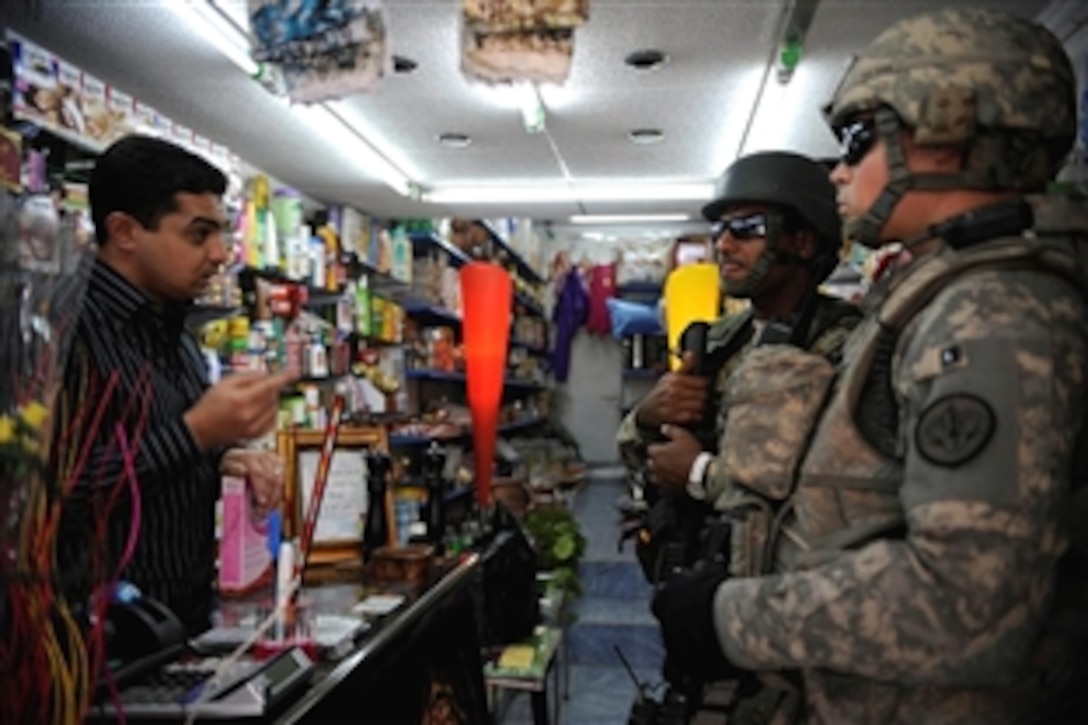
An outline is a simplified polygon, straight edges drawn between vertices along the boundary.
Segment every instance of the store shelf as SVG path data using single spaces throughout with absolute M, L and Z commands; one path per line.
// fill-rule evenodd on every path
M 444 492 L 443 497 L 444 504 L 449 504 L 464 498 L 475 496 L 475 489 L 471 487 L 467 487 L 461 486 Z
M 514 263 L 520 273 L 529 281 L 535 283 L 542 283 L 545 281 L 544 277 L 525 260 L 522 255 L 512 248 L 507 240 L 495 227 L 492 222 L 482 219 L 479 223 L 487 230 L 495 243 Z
M 632 282 L 616 286 L 616 294 L 620 297 L 659 297 L 662 293 L 662 284 L 658 282 Z
M 520 292 L 516 292 L 514 298 L 516 303 L 524 307 L 529 314 L 543 317 L 545 312 L 542 304 L 528 295 Z
M 197 326 L 201 326 L 210 322 L 235 316 L 239 314 L 243 309 L 239 306 L 204 304 L 197 303 L 190 308 L 186 315 L 186 321 L 190 324 Z
M 410 380 L 434 381 L 443 382 L 464 382 L 466 378 L 465 374 L 460 372 L 450 372 L 438 370 L 426 369 L 410 369 L 405 371 L 405 377 Z
M 422 300 L 411 298 L 407 298 L 401 301 L 405 314 L 432 324 L 457 326 L 461 325 L 461 318 L 452 311 L 431 303 Z
M 405 372 L 405 377 L 409 379 L 439 382 L 465 382 L 467 378 L 464 372 L 451 372 L 427 369 L 410 369 Z M 546 383 L 508 378 L 504 380 L 504 387 L 509 388 L 537 390 L 547 388 Z
M 437 248 L 449 253 L 453 266 L 459 266 L 471 260 L 469 256 L 462 250 L 454 246 L 434 232 L 422 232 L 414 231 L 407 234 L 413 245 L 414 250 L 417 254 L 430 248 Z
M 362 346 L 377 347 L 395 347 L 404 345 L 403 340 L 393 340 L 371 335 L 365 335 L 357 333 L 352 333 L 356 340 L 365 345 Z
M 325 386 L 336 383 L 344 379 L 347 375 L 329 375 L 327 376 L 303 376 L 294 382 L 281 389 L 279 394 L 281 398 L 297 396 L 301 394 L 300 388 L 305 385 L 318 386 Z
M 533 381 L 512 379 L 506 379 L 504 382 L 505 387 L 510 388 L 528 390 L 542 390 L 548 388 L 547 384 Z
M 307 284 L 307 300 L 304 307 L 310 309 L 325 307 L 337 304 L 344 296 L 345 292 L 342 290 L 338 291 L 312 287 Z
M 426 435 L 407 435 L 391 433 L 389 437 L 389 446 L 402 447 L 416 447 L 429 445 L 433 441 L 452 441 L 467 438 L 471 435 L 471 428 L 467 428 L 463 433 L 457 436 L 444 436 L 440 438 Z M 522 431 L 547 423 L 547 418 L 541 417 L 535 417 L 527 419 L 503 424 L 498 427 L 499 434 L 508 434 Z
M 528 342 L 523 342 L 512 338 L 509 343 L 511 348 L 516 348 L 525 350 L 531 354 L 539 356 L 545 356 L 550 354 L 550 352 L 546 347 L 542 347 Z
M 444 436 L 438 437 L 427 435 L 390 433 L 388 439 L 390 447 L 419 447 L 426 446 L 435 441 L 441 443 L 455 441 L 459 441 L 466 437 L 467 433 L 462 433 L 452 436 Z
M 43 125 L 34 121 L 26 119 L 16 119 L 13 125 L 14 129 L 21 135 L 32 138 L 44 135 L 56 138 L 70 145 L 76 149 L 94 157 L 100 156 L 105 150 L 108 144 L 98 142 L 86 137 L 59 127 Z
M 547 422 L 547 418 L 539 417 L 507 423 L 499 426 L 499 433 L 509 433 L 516 432 L 539 426 Z
M 239 276 L 252 275 L 274 283 L 295 285 L 305 288 L 307 292 L 307 301 L 304 306 L 308 308 L 320 307 L 335 304 L 344 296 L 344 289 L 332 290 L 322 287 L 312 286 L 308 281 L 288 276 L 282 269 L 271 267 L 259 267 L 244 266 L 239 271 Z
M 369 262 L 354 257 L 348 265 L 352 278 L 364 275 L 368 278 L 368 283 L 371 293 L 379 296 L 398 300 L 410 294 L 411 288 L 409 283 L 395 278 L 385 272 L 380 271 Z
M 417 298 L 405 297 L 400 302 L 406 313 L 412 315 L 420 317 L 426 316 L 439 319 L 448 324 L 460 324 L 461 318 L 452 311 L 435 304 Z M 543 308 L 537 303 L 524 295 L 520 295 L 516 298 L 519 303 L 528 307 L 533 314 L 543 315 Z

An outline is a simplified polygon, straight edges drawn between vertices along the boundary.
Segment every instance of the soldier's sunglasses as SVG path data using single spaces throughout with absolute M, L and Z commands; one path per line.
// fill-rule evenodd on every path
M 763 213 L 753 213 L 747 215 L 735 217 L 721 221 L 714 230 L 714 240 L 720 239 L 728 231 L 735 240 L 742 241 L 766 237 L 768 224 L 767 216 Z
M 874 118 L 863 118 L 846 123 L 837 130 L 840 146 L 840 157 L 843 163 L 850 167 L 858 165 L 872 148 L 877 140 L 877 135 Z

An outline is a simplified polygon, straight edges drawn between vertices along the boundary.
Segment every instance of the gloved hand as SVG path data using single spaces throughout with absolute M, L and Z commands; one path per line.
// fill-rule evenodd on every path
M 726 569 L 720 564 L 713 564 L 673 575 L 666 583 L 659 587 L 653 598 L 651 610 L 660 623 L 666 652 L 664 673 L 665 679 L 676 686 L 689 682 L 708 682 L 737 676 L 741 671 L 727 660 L 720 647 L 713 616 L 713 599 L 718 587 L 728 576 Z

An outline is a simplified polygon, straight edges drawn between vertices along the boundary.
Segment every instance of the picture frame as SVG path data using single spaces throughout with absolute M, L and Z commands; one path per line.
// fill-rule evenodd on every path
M 366 456 L 372 450 L 388 453 L 388 434 L 383 426 L 351 426 L 339 430 L 307 565 L 324 566 L 361 560 L 362 528 L 368 506 Z M 279 432 L 278 447 L 285 464 L 285 487 L 283 517 L 284 535 L 291 538 L 300 536 L 311 496 L 324 438 L 324 430 L 293 429 Z

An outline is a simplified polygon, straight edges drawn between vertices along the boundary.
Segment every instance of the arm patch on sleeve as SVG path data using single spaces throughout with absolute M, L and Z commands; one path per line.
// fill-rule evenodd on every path
M 918 419 L 914 432 L 916 449 L 924 458 L 935 465 L 953 467 L 966 463 L 980 453 L 993 438 L 996 422 L 994 411 L 986 401 L 975 395 L 959 393 L 945 396 L 934 401 L 923 410 Z

